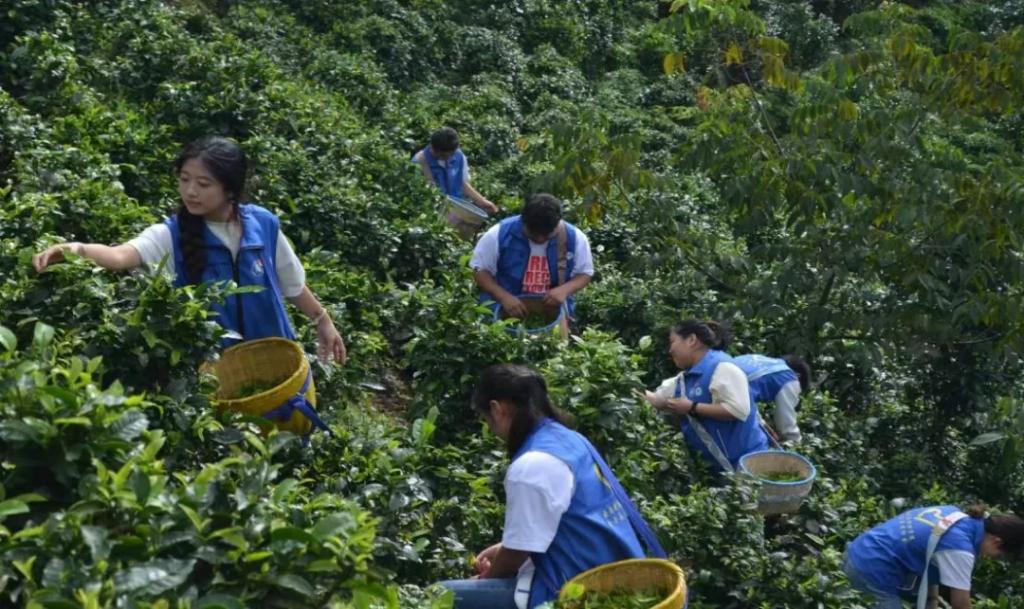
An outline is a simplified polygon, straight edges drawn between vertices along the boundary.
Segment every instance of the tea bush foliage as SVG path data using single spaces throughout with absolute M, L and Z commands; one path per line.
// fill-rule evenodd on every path
M 1024 7 L 1019 0 L 918 2 L 766 0 L 609 1 L 269 0 L 109 1 L 13 0 L 0 17 L 0 605 L 40 608 L 450 607 L 451 599 L 428 584 L 469 574 L 473 554 L 501 537 L 505 453 L 468 404 L 476 374 L 492 362 L 528 363 L 544 373 L 555 401 L 603 452 L 688 579 L 692 609 L 867 607 L 842 576 L 842 549 L 856 534 L 914 504 L 984 501 L 1000 509 L 1024 511 L 1024 395 L 1021 382 L 1024 174 Z M 351 360 L 344 368 L 315 364 L 319 407 L 334 433 L 313 435 L 308 447 L 287 433 L 261 434 L 251 421 L 214 411 L 198 367 L 217 353 L 220 331 L 206 312 L 226 289 L 202 286 L 177 289 L 160 273 L 111 274 L 76 258 L 37 274 L 30 267 L 31 253 L 61 240 L 121 243 L 176 209 L 172 161 L 183 143 L 210 132 L 237 138 L 252 159 L 249 197 L 275 211 L 307 270 L 308 281 L 347 339 Z M 669 324 L 689 316 L 731 321 L 740 351 L 804 354 L 818 382 L 801 407 L 802 451 L 819 467 L 814 491 L 796 514 L 767 520 L 752 510 L 758 488 L 744 481 L 721 483 L 689 455 L 675 426 L 637 399 L 635 392 L 675 373 L 663 350 Z M 459 129 L 477 188 L 511 216 L 529 193 L 547 189 L 565 200 L 566 216 L 590 235 L 598 274 L 580 296 L 573 338 L 516 335 L 478 304 L 468 265 L 470 249 L 438 214 L 442 199 L 408 160 L 442 123 Z M 992 562 L 975 571 L 975 607 L 1004 609 L 1022 604 L 1024 579 L 1014 567 Z M 312 354 L 316 332 L 293 310 L 302 345 Z

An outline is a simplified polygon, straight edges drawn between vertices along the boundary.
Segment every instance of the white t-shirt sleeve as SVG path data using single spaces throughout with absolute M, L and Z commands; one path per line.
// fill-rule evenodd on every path
M 158 223 L 148 227 L 136 237 L 126 243 L 131 246 L 137 251 L 143 264 L 153 271 L 166 255 L 167 260 L 163 270 L 173 278 L 175 271 L 172 237 L 169 229 L 165 223 Z
M 484 270 L 496 276 L 499 253 L 499 238 L 500 224 L 496 224 L 489 229 L 480 237 L 474 249 L 472 257 L 470 261 L 470 267 L 474 270 Z
M 541 553 L 546 551 L 555 537 L 562 515 L 570 505 L 574 489 L 574 478 L 571 470 L 565 463 L 550 454 L 538 451 L 529 451 L 514 461 L 510 466 L 505 479 L 506 511 L 502 542 L 503 546 L 513 550 Z
M 470 171 L 468 161 L 468 157 L 463 153 L 463 174 L 464 178 L 463 183 L 469 183 L 470 179 Z
M 673 399 L 675 396 L 676 381 L 677 383 L 678 375 L 664 380 L 655 391 L 657 395 L 665 399 Z M 685 382 L 683 388 L 683 393 L 685 396 Z
M 571 277 L 583 274 L 591 277 L 595 274 L 592 254 L 588 238 L 584 232 L 576 229 L 576 242 L 574 252 L 575 261 Z
M 749 388 L 747 377 L 738 366 L 730 362 L 722 362 L 715 369 L 710 382 L 710 388 L 713 402 L 722 405 L 735 417 L 741 421 L 745 421 L 751 413 Z
M 302 265 L 289 242 L 283 233 L 279 231 L 277 242 L 276 255 L 278 282 L 283 295 L 288 298 L 294 298 L 301 294 L 305 285 L 305 273 Z
M 971 587 L 971 580 L 975 557 L 971 552 L 960 550 L 945 550 L 935 552 L 932 561 L 938 567 L 940 584 L 956 589 L 969 591 Z

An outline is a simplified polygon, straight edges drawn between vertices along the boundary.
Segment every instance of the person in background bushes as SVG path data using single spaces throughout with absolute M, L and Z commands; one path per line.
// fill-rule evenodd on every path
M 774 358 L 757 354 L 733 356 L 733 362 L 746 374 L 754 403 L 774 403 L 773 418 L 774 426 L 782 441 L 798 443 L 801 439 L 796 412 L 802 392 L 806 392 L 810 388 L 811 368 L 800 356 L 788 355 L 783 358 Z
M 460 199 L 468 199 L 489 214 L 498 213 L 498 207 L 471 186 L 468 160 L 460 148 L 459 136 L 455 130 L 450 127 L 443 127 L 432 133 L 428 145 L 414 155 L 413 159 L 421 168 L 427 180 L 435 185 L 445 194 Z
M 442 585 L 456 592 L 455 609 L 532 609 L 555 598 L 565 582 L 583 571 L 607 563 L 644 556 L 644 546 L 654 557 L 665 558 L 664 550 L 602 457 L 585 437 L 563 425 L 563 417 L 551 403 L 543 377 L 528 367 L 503 363 L 483 370 L 471 400 L 474 409 L 485 419 L 491 431 L 505 442 L 511 462 L 505 478 L 506 508 L 502 541 L 478 553 L 475 564 L 477 575 L 474 579 L 444 581 Z
M 281 230 L 278 218 L 265 208 L 243 201 L 248 162 L 245 153 L 236 142 L 223 137 L 208 136 L 188 144 L 178 156 L 175 167 L 181 202 L 176 213 L 161 223 L 150 226 L 134 239 L 116 246 L 93 243 L 70 242 L 52 246 L 33 256 L 33 266 L 39 272 L 64 259 L 67 252 L 86 258 L 109 270 L 129 270 L 145 265 L 154 269 L 162 262 L 177 286 L 207 282 L 234 282 L 240 286 L 259 286 L 262 290 L 228 296 L 224 305 L 212 305 L 218 322 L 228 331 L 224 347 L 239 341 L 268 337 L 296 338 L 283 303 L 285 297 L 310 318 L 317 331 L 319 356 L 343 363 L 347 360 L 346 346 L 329 315 L 307 286 L 303 267 Z
M 1024 555 L 1024 520 L 1012 514 L 986 515 L 985 506 L 972 506 L 963 511 L 952 505 L 913 508 L 861 534 L 847 546 L 844 564 L 844 570 L 853 587 L 872 596 L 874 609 L 902 609 L 902 598 L 916 599 L 916 609 L 937 609 L 940 585 L 949 588 L 949 600 L 953 609 L 970 609 L 972 605 L 970 594 L 972 575 L 978 557 L 1021 559 Z

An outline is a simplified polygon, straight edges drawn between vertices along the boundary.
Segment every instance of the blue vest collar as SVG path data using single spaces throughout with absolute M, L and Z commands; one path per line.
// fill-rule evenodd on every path
M 686 371 L 686 375 L 702 375 L 710 371 L 718 362 L 718 358 L 712 356 L 714 350 L 709 348 L 699 362 Z
M 264 246 L 263 236 L 253 215 L 251 208 L 244 204 L 239 206 L 239 219 L 242 229 L 242 234 L 240 242 L 240 249 L 262 249 Z
M 975 555 L 979 557 L 981 556 L 981 546 L 985 536 L 984 520 L 971 518 L 969 521 L 974 527 L 973 534 L 973 543 L 975 551 Z
M 543 428 L 555 421 L 549 417 L 544 417 L 535 424 L 517 452 L 512 459 L 513 461 L 518 458 L 527 451 L 531 438 Z

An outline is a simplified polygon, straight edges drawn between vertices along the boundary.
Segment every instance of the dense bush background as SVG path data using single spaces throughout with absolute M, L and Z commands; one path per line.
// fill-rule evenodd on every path
M 559 403 L 600 447 L 689 577 L 693 608 L 862 608 L 841 575 L 841 549 L 856 534 L 910 504 L 980 501 L 1024 512 L 1024 414 L 1021 367 L 1024 206 L 1024 5 L 1019 0 L 914 2 L 766 0 L 664 2 L 615 0 L 410 1 L 132 0 L 98 3 L 14 0 L 0 18 L 0 592 L 4 604 L 35 607 L 443 607 L 425 585 L 469 573 L 469 556 L 501 535 L 504 454 L 466 406 L 476 372 L 494 361 L 529 362 L 545 373 Z M 166 280 L 138 273 L 120 277 L 76 260 L 38 275 L 28 266 L 31 253 L 57 240 L 124 241 L 175 208 L 172 160 L 185 141 L 212 132 L 238 138 L 254 161 L 250 198 L 276 211 L 305 263 L 311 286 L 333 313 L 352 354 L 347 367 L 316 369 L 321 408 L 335 434 L 317 434 L 306 451 L 287 435 L 260 436 L 247 422 L 216 417 L 196 369 L 215 349 L 218 334 L 203 313 L 215 289 L 174 290 Z M 737 351 L 802 352 L 821 383 L 800 411 L 805 453 L 820 467 L 814 493 L 798 515 L 766 522 L 750 510 L 754 490 L 742 483 L 720 487 L 689 458 L 677 432 L 632 396 L 672 372 L 663 351 L 666 325 L 688 315 L 731 321 L 738 333 Z M 470 249 L 437 216 L 438 198 L 407 159 L 441 123 L 459 129 L 477 188 L 512 214 L 529 192 L 545 189 L 565 198 L 569 217 L 590 234 L 600 277 L 580 296 L 578 335 L 568 343 L 518 338 L 483 320 L 466 266 Z M 976 571 L 976 607 L 1013 608 L 1024 598 L 1024 577 L 1012 566 L 989 564 Z M 295 319 L 310 352 L 315 338 L 300 315 Z

